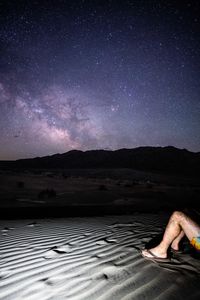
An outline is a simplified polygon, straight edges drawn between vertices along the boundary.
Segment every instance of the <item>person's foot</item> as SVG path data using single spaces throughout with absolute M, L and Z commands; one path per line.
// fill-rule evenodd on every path
M 151 258 L 156 258 L 154 257 L 161 258 L 165 258 L 163 259 L 167 258 L 167 253 L 162 251 L 157 247 L 150 249 L 146 249 L 142 250 L 142 254 L 144 257 Z

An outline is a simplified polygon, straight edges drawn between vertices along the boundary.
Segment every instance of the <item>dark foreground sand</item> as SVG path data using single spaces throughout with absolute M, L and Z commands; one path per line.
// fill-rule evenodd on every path
M 79 218 L 35 220 L 7 220 L 1 221 L 0 251 L 0 299 L 56 300 L 67 299 L 78 300 L 82 299 L 93 300 L 106 300 L 157 299 L 161 300 L 171 299 L 200 299 L 200 261 L 187 253 L 173 257 L 170 263 L 157 263 L 144 259 L 140 254 L 140 249 L 153 238 L 161 233 L 169 217 L 163 214 L 136 214 L 130 216 L 111 216 L 92 218 Z

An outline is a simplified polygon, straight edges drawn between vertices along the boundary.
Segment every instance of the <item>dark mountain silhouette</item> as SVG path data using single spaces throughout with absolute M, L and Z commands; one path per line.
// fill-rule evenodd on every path
M 22 159 L 15 161 L 0 161 L 0 168 L 37 168 L 42 169 L 61 168 L 69 168 L 67 169 L 75 168 L 79 169 L 84 168 L 88 169 L 93 168 L 130 168 L 140 170 L 179 174 L 181 173 L 196 176 L 200 174 L 200 153 L 194 153 L 184 149 L 180 149 L 170 146 L 166 147 L 140 147 L 132 149 L 122 149 L 114 151 L 106 150 L 97 150 L 85 151 L 73 150 L 66 153 L 51 155 L 53 156 L 38 157 L 31 159 Z

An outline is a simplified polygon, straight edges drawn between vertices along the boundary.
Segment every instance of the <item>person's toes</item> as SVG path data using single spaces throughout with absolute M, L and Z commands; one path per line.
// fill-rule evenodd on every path
M 145 249 L 141 251 L 142 255 L 145 256 L 146 256 L 146 249 Z
M 145 250 L 142 250 L 142 254 L 143 256 L 151 258 L 152 256 L 147 249 L 143 249 Z

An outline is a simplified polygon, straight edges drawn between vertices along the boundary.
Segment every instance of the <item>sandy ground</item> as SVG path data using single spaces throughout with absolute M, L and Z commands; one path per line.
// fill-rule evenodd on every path
M 92 300 L 106 300 L 157 299 L 161 300 L 171 299 L 200 299 L 200 261 L 186 252 L 175 256 L 167 263 L 156 263 L 143 258 L 140 254 L 140 250 L 155 237 L 162 233 L 169 216 L 162 214 L 137 214 L 130 216 L 111 216 L 91 218 L 84 218 L 21 220 L 1 220 L 0 249 L 0 299 L 57 300 L 66 299 L 79 300 L 83 299 Z

